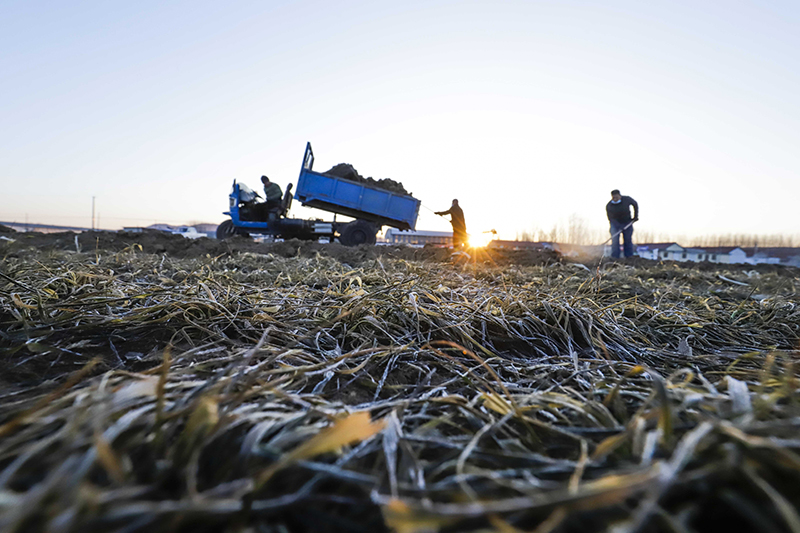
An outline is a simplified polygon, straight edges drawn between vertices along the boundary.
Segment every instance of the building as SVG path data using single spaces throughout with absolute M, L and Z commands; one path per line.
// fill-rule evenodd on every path
M 543 242 L 498 240 L 493 240 L 488 243 L 487 247 L 492 248 L 508 250 L 522 250 L 545 251 L 554 251 L 553 243 Z
M 453 236 L 452 232 L 431 231 L 399 230 L 395 228 L 390 228 L 386 230 L 382 243 L 385 244 L 405 244 L 420 247 L 428 244 L 440 246 L 452 246 L 453 240 Z
M 699 250 L 705 254 L 703 259 L 697 259 L 701 261 L 706 260 L 712 262 L 728 264 L 737 264 L 754 263 L 754 260 L 749 260 L 746 252 L 741 247 L 735 246 L 730 246 L 728 247 L 705 247 Z
M 754 248 L 743 248 L 748 256 L 752 258 L 755 264 L 765 263 L 770 264 L 780 264 L 789 266 L 800 267 L 800 249 L 789 247 L 758 247 Z
M 744 248 L 736 246 L 714 247 L 684 247 L 675 242 L 670 243 L 648 243 L 635 245 L 635 254 L 643 258 L 654 260 L 685 262 L 707 262 L 725 264 L 782 264 L 792 266 L 800 266 L 800 249 L 794 248 Z M 610 255 L 610 247 L 606 247 L 605 255 Z
M 177 226 L 161 223 L 157 223 L 146 227 L 124 227 L 122 231 L 129 232 L 140 233 L 144 231 L 151 230 L 161 231 L 173 234 L 181 234 L 185 236 L 191 235 L 192 238 L 197 238 L 194 236 L 203 236 L 211 238 L 216 238 L 216 234 L 217 224 L 202 223 L 191 226 Z
M 643 258 L 654 260 L 658 260 L 665 259 L 665 254 L 667 253 L 667 249 L 671 247 L 677 247 L 670 250 L 683 250 L 676 242 L 670 242 L 668 243 L 652 243 L 635 245 L 635 254 Z M 608 246 L 605 255 L 610 257 L 610 246 Z

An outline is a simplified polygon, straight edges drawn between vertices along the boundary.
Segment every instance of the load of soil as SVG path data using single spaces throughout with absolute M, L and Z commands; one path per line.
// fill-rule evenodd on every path
M 377 180 L 371 177 L 366 178 L 360 175 L 352 165 L 341 162 L 322 174 L 326 175 L 336 177 L 356 182 L 363 183 L 371 187 L 382 189 L 397 194 L 411 196 L 411 193 L 407 191 L 402 183 L 389 179 L 381 179 Z

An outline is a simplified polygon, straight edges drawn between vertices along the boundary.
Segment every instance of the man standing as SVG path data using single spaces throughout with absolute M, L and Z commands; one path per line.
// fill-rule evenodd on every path
M 452 217 L 450 221 L 453 229 L 453 240 L 454 248 L 459 249 L 467 243 L 467 236 L 465 220 L 463 212 L 459 205 L 458 200 L 454 199 L 450 208 L 446 211 L 434 212 L 438 215 L 444 215 L 448 214 Z
M 269 207 L 276 207 L 281 205 L 283 195 L 282 190 L 278 184 L 271 182 L 267 176 L 262 176 L 261 180 L 264 186 L 265 200 Z
M 612 247 L 611 254 L 613 258 L 620 258 L 620 233 L 624 239 L 624 256 L 627 258 L 633 256 L 633 245 L 632 241 L 633 223 L 638 221 L 638 203 L 632 198 L 628 196 L 622 196 L 619 190 L 617 189 L 611 191 L 612 200 L 606 206 L 607 216 L 610 223 L 610 230 L 612 237 Z M 630 209 L 633 206 L 633 216 L 631 216 Z

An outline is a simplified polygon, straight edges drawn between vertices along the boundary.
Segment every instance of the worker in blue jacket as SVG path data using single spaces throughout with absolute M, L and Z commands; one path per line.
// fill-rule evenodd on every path
M 632 241 L 633 227 L 633 223 L 638 221 L 638 203 L 632 198 L 628 196 L 623 196 L 618 189 L 614 189 L 611 193 L 612 199 L 606 206 L 607 215 L 610 225 L 610 232 L 612 236 L 612 247 L 611 254 L 613 258 L 620 258 L 620 235 L 622 235 L 624 242 L 623 246 L 624 256 L 630 258 L 633 254 L 633 245 Z M 633 216 L 630 211 L 631 207 L 633 208 Z

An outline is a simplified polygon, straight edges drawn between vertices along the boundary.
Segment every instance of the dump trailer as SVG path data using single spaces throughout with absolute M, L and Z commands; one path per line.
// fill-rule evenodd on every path
M 384 225 L 400 229 L 415 229 L 420 205 L 420 201 L 409 195 L 399 194 L 364 183 L 313 171 L 314 156 L 311 144 L 307 143 L 296 191 L 292 194 L 293 185 L 289 184 L 283 199 L 279 205 L 259 201 L 260 196 L 245 185 L 234 181 L 229 200 L 230 211 L 223 213 L 231 217 L 218 226 L 217 237 L 223 239 L 238 235 L 262 234 L 286 239 L 295 238 L 311 241 L 326 236 L 332 243 L 335 238 L 344 245 L 374 244 L 378 233 Z M 336 221 L 310 220 L 289 218 L 288 214 L 294 199 L 298 200 L 302 205 L 353 218 L 349 222 Z

